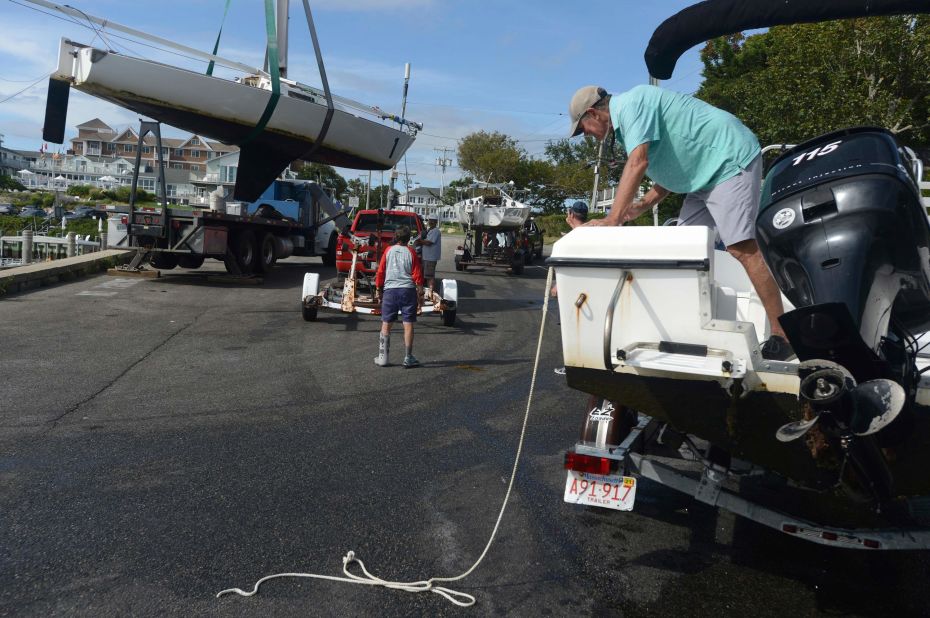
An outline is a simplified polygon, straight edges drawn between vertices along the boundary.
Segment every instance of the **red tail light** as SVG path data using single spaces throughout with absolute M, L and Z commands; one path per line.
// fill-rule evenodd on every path
M 569 450 L 565 455 L 564 464 L 565 468 L 573 471 L 604 475 L 610 474 L 616 465 L 615 461 L 607 458 L 588 455 L 579 454 Z
M 120 217 L 120 223 L 124 225 L 128 224 L 128 216 L 126 215 L 124 215 Z
M 838 536 L 836 533 L 827 531 L 822 531 L 821 536 L 824 540 L 833 541 L 838 541 Z
M 881 545 L 879 541 L 871 539 L 863 539 L 863 545 L 868 548 L 873 549 L 880 549 Z

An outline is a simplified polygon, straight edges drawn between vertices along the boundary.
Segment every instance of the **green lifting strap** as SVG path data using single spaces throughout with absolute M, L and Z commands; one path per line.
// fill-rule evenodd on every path
M 266 26 L 268 41 L 267 47 L 269 70 L 272 81 L 272 94 L 259 121 L 240 146 L 248 144 L 262 132 L 273 113 L 280 96 L 280 80 L 277 37 L 275 23 L 275 13 L 273 0 L 265 0 Z
M 222 33 L 223 28 L 231 2 L 231 0 L 226 0 L 223 18 L 213 50 L 212 54 L 216 57 Z M 206 71 L 206 75 L 212 76 L 215 62 L 211 60 Z

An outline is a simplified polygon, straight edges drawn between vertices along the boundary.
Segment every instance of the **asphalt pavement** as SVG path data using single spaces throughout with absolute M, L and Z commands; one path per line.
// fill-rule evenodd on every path
M 516 484 L 494 545 L 471 576 L 449 586 L 478 597 L 474 608 L 457 608 L 437 595 L 305 579 L 270 580 L 254 598 L 214 595 L 230 586 L 248 589 L 261 577 L 286 571 L 341 575 L 342 557 L 351 549 L 378 577 L 406 581 L 459 575 L 480 556 L 497 517 L 511 471 L 529 388 L 541 318 L 546 271 L 539 261 L 517 277 L 500 270 L 457 272 L 451 267 L 455 238 L 446 237 L 438 277 L 459 280 L 460 306 L 455 327 L 445 327 L 438 316 L 423 316 L 416 326 L 415 352 L 423 367 L 403 369 L 400 327 L 392 339 L 392 367 L 376 368 L 378 318 L 321 312 L 317 323 L 303 322 L 298 301 L 303 273 L 312 270 L 332 279 L 334 272 L 314 259 L 285 259 L 259 286 L 210 282 L 201 272 L 176 269 L 158 280 L 97 275 L 2 298 L 0 310 L 0 616 L 512 616 L 925 615 L 928 553 L 868 553 L 814 546 L 719 512 L 656 484 L 641 482 L 632 514 L 564 504 L 563 452 L 576 441 L 588 401 L 552 371 L 563 363 L 555 304 L 548 315 L 534 402 Z M 222 273 L 222 263 L 208 260 L 204 270 Z

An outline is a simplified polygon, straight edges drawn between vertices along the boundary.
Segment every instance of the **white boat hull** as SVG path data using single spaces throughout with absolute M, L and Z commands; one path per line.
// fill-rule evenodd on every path
M 112 102 L 170 125 L 228 144 L 253 145 L 266 150 L 257 159 L 289 162 L 305 156 L 312 160 L 332 165 L 357 169 L 388 169 L 395 165 L 414 141 L 414 134 L 355 114 L 351 109 L 337 103 L 328 131 L 319 147 L 313 149 L 327 114 L 326 99 L 301 88 L 282 84 L 280 97 L 262 132 L 252 137 L 272 94 L 268 90 L 159 63 L 125 56 L 62 39 L 58 66 L 51 79 L 66 81 L 75 89 Z
M 530 207 L 516 200 L 505 197 L 500 200 L 500 204 L 487 203 L 484 197 L 468 198 L 453 205 L 459 222 L 470 227 L 495 228 L 505 230 L 522 228 L 530 214 Z

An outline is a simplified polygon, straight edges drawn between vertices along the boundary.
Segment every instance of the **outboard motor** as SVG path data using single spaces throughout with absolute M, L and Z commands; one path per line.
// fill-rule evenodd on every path
M 892 134 L 884 129 L 862 127 L 830 133 L 795 147 L 774 162 L 764 182 L 757 228 L 759 244 L 780 288 L 797 308 L 779 319 L 800 361 L 800 409 L 805 419 L 784 425 L 775 436 L 783 442 L 796 440 L 816 427 L 844 457 L 844 468 L 856 474 L 858 486 L 871 494 L 879 511 L 892 500 L 894 482 L 880 448 L 904 439 L 907 433 L 906 408 L 917 380 L 913 332 L 924 332 L 930 322 L 930 226 L 906 152 L 897 144 Z
M 799 360 L 828 359 L 846 367 L 858 381 L 895 376 L 895 355 L 882 349 L 890 330 L 898 340 L 930 326 L 930 227 L 908 157 L 887 129 L 863 127 L 834 132 L 798 145 L 776 160 L 765 178 L 757 227 L 759 244 L 780 288 L 797 308 L 780 319 Z

